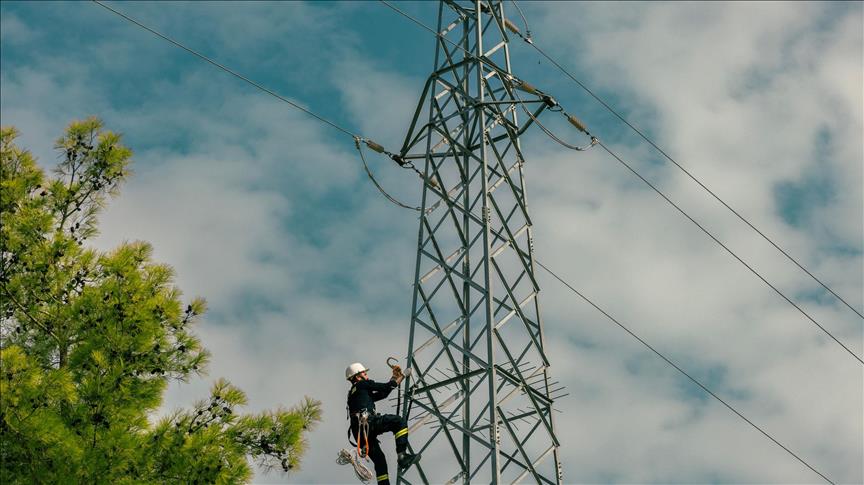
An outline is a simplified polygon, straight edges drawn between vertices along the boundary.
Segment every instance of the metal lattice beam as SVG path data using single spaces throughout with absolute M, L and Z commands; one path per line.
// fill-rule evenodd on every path
M 539 288 L 534 273 L 532 225 L 528 210 L 519 137 L 532 121 L 520 126 L 517 114 L 521 104 L 537 117 L 547 106 L 542 99 L 521 100 L 513 91 L 515 82 L 510 74 L 509 39 L 502 0 L 466 2 L 443 0 L 440 5 L 434 70 L 425 85 L 400 154 L 405 160 L 424 165 L 425 184 L 420 222 L 408 357 L 412 373 L 407 381 L 402 412 L 409 420 L 413 451 L 423 453 L 423 460 L 399 476 L 399 483 L 516 482 L 529 477 L 538 483 L 561 484 L 561 471 L 553 415 L 553 385 L 549 377 L 538 298 Z

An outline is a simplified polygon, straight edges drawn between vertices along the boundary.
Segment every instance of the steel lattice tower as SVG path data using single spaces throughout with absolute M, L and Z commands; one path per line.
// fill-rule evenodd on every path
M 519 137 L 531 123 L 531 117 L 520 127 L 517 116 L 525 108 L 536 117 L 549 106 L 535 95 L 523 101 L 513 89 L 520 82 L 510 75 L 508 22 L 502 0 L 466 2 L 444 0 L 440 1 L 434 71 L 427 81 L 400 154 L 423 169 L 427 181 L 424 185 L 407 362 L 412 371 L 406 382 L 401 413 L 410 419 L 412 451 L 423 454 L 422 460 L 399 476 L 399 483 L 516 482 L 522 480 L 559 484 L 562 478 L 553 415 L 553 398 L 539 310 L 532 237 Z

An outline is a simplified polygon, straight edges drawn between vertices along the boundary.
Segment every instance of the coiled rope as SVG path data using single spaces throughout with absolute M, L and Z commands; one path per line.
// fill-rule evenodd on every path
M 352 465 L 356 477 L 364 483 L 368 483 L 375 477 L 373 473 L 363 462 L 357 453 L 343 448 L 338 452 L 337 456 L 336 463 L 340 465 Z

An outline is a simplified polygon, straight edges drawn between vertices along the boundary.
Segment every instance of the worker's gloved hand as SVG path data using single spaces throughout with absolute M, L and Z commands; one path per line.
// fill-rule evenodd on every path
M 400 366 L 396 365 L 392 367 L 392 372 L 393 378 L 397 384 L 401 384 L 402 380 L 404 379 L 404 375 L 402 371 Z

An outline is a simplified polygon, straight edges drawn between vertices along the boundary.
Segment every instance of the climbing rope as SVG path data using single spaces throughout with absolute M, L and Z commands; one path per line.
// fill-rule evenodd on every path
M 337 456 L 336 463 L 340 465 L 352 465 L 356 477 L 364 483 L 368 483 L 375 477 L 373 473 L 363 462 L 359 455 L 353 452 L 343 448 L 339 452 Z

